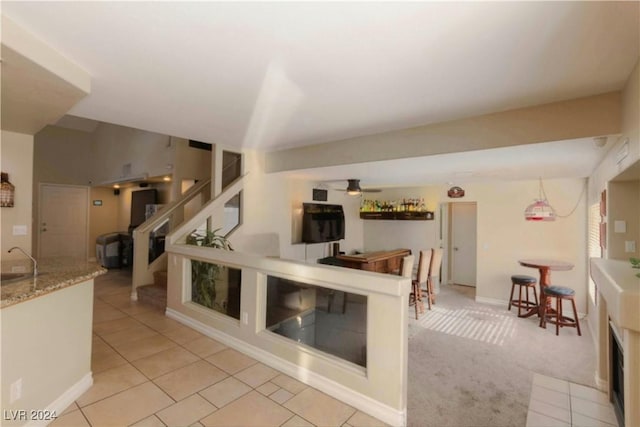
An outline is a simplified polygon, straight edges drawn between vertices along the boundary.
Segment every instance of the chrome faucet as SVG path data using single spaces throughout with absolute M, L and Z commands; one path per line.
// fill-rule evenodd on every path
M 10 253 L 14 250 L 17 249 L 19 250 L 33 261 L 33 273 L 34 277 L 37 276 L 37 262 L 34 258 L 21 248 L 19 247 L 13 247 L 7 251 Z

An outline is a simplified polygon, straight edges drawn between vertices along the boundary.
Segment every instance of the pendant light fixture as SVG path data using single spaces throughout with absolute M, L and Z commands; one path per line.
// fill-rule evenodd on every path
M 534 202 L 527 207 L 524 212 L 525 220 L 530 221 L 555 221 L 557 216 L 555 211 L 552 206 L 548 203 L 542 182 L 540 177 L 539 184 L 539 198 L 534 200 Z

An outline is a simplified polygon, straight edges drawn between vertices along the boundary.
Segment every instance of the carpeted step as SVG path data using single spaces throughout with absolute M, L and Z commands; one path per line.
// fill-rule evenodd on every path
M 154 279 L 154 283 L 155 285 L 167 287 L 167 273 L 166 269 L 161 271 L 157 271 L 153 273 Z
M 138 302 L 145 304 L 151 305 L 158 308 L 163 310 L 166 309 L 167 303 L 167 288 L 166 281 L 164 285 L 160 285 L 154 284 L 144 285 L 137 288 Z

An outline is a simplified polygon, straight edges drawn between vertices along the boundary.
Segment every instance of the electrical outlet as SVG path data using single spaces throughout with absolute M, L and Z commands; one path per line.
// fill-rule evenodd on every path
M 634 241 L 625 241 L 625 252 L 628 253 L 632 253 L 636 252 L 636 242 Z
M 10 403 L 14 403 L 16 401 L 21 398 L 22 390 L 22 379 L 20 378 L 10 385 Z

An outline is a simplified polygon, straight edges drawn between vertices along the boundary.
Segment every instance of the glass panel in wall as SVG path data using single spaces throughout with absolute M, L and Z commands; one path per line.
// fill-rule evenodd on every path
M 239 320 L 240 316 L 241 270 L 218 264 L 193 260 L 191 261 L 192 285 L 192 295 L 191 300 L 195 303 L 224 314 Z
M 240 177 L 241 173 L 241 168 L 242 164 L 241 159 L 241 154 L 228 151 L 223 151 L 222 174 L 222 190 L 229 186 L 236 178 Z
M 367 297 L 276 277 L 268 275 L 267 284 L 267 298 L 266 325 L 268 330 L 297 342 L 338 357 L 366 368 L 366 327 Z
M 224 224 L 221 233 L 224 236 L 228 236 L 234 229 L 240 225 L 241 221 L 241 192 L 239 192 L 225 203 L 224 208 Z

